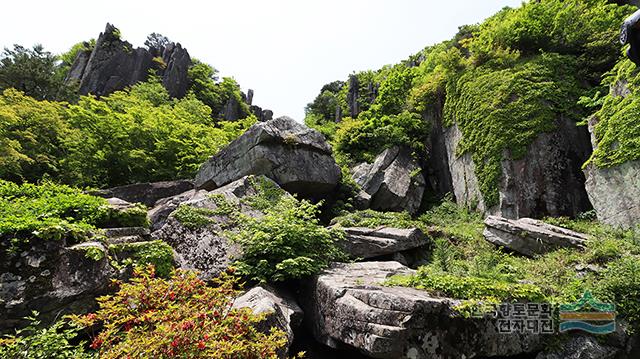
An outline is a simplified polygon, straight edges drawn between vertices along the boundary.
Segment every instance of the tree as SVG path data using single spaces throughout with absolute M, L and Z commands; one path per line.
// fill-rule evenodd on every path
M 0 91 L 10 88 L 14 88 L 25 93 L 27 95 L 40 100 L 69 100 L 73 99 L 75 91 L 64 83 L 64 72 L 58 64 L 58 58 L 54 55 L 47 51 L 40 45 L 35 45 L 32 50 L 16 44 L 12 49 L 5 48 L 3 52 L 0 56 Z
M 155 32 L 148 35 L 146 41 L 144 42 L 144 46 L 151 50 L 152 49 L 156 49 L 158 50 L 164 48 L 169 44 L 172 42 L 167 38 L 167 37 Z

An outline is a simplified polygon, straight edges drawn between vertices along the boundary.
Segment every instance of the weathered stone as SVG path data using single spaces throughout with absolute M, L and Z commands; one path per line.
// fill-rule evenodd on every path
M 587 132 L 568 119 L 561 118 L 556 121 L 557 130 L 540 134 L 528 147 L 524 157 L 516 160 L 508 150 L 504 151 L 501 166 L 502 175 L 498 186 L 499 196 L 499 204 L 488 207 L 480 190 L 479 182 L 475 173 L 476 167 L 469 152 L 456 156 L 458 145 L 463 136 L 456 124 L 444 130 L 448 161 L 455 197 L 459 204 L 475 207 L 484 212 L 510 218 L 554 216 L 574 216 L 592 208 L 584 187 L 585 178 L 580 168 L 591 153 Z
M 584 170 L 586 177 L 586 189 L 599 221 L 622 228 L 630 228 L 640 224 L 640 160 L 626 162 L 620 165 L 608 168 L 599 168 L 592 163 L 588 164 Z M 625 81 L 620 81 L 612 85 L 611 92 L 613 96 L 625 97 L 631 94 Z M 588 128 L 591 135 L 591 141 L 595 151 L 598 145 L 594 133 L 594 129 L 599 120 L 595 115 L 588 120 Z
M 540 221 L 528 218 L 522 218 L 518 220 L 511 220 L 504 218 L 494 216 L 490 216 L 485 219 L 486 227 L 483 234 L 486 240 L 495 244 L 516 252 L 529 256 L 533 256 L 546 253 L 561 248 L 583 248 L 588 238 L 583 234 L 560 227 L 551 225 Z
M 177 180 L 175 181 L 168 181 L 148 183 L 141 183 L 122 186 L 101 190 L 93 191 L 91 194 L 107 198 L 114 197 L 130 202 L 135 202 L 142 203 L 149 207 L 153 206 L 158 200 L 165 198 L 172 197 L 190 190 L 194 188 L 193 180 Z
M 90 242 L 68 247 L 63 240 L 40 240 L 21 246 L 17 252 L 8 252 L 6 247 L 0 246 L 3 259 L 0 263 L 0 332 L 14 329 L 26 324 L 21 318 L 30 315 L 35 310 L 41 313 L 40 318 L 45 324 L 49 324 L 56 318 L 66 313 L 81 312 L 93 309 L 95 305 L 95 297 L 104 294 L 115 271 L 110 267 L 105 247 L 100 242 Z M 97 259 L 86 256 L 89 249 L 103 252 L 103 258 Z
M 341 172 L 332 156 L 331 148 L 321 134 L 289 118 L 281 117 L 274 120 L 255 124 L 241 136 L 202 165 L 195 181 L 197 188 L 211 190 L 227 184 L 247 175 L 264 175 L 272 179 L 287 191 L 299 194 L 304 197 L 321 197 L 332 191 L 340 180 Z
M 224 211 L 220 211 L 220 200 L 217 195 L 222 195 L 226 204 L 235 204 L 242 213 L 251 216 L 261 216 L 261 212 L 254 209 L 241 201 L 244 197 L 257 194 L 257 180 L 247 176 L 211 192 L 203 191 L 194 192 L 191 196 L 184 196 L 178 200 L 174 198 L 172 206 L 186 206 L 196 209 L 204 209 L 209 214 L 201 214 L 207 218 L 207 223 L 197 226 L 193 226 L 180 222 L 175 216 L 175 211 L 166 219 L 163 226 L 159 230 L 152 232 L 152 238 L 165 241 L 177 252 L 179 265 L 185 269 L 194 269 L 199 271 L 202 278 L 207 279 L 216 275 L 228 267 L 231 262 L 241 256 L 241 251 L 239 246 L 228 239 L 224 232 L 233 230 L 236 225 L 234 219 L 229 217 Z M 189 197 L 189 199 L 180 203 L 178 201 Z M 263 177 L 263 180 L 269 181 L 269 179 Z
M 416 212 L 420 206 L 425 187 L 425 181 L 420 167 L 413 159 L 409 151 L 396 146 L 385 150 L 379 155 L 372 164 L 364 163 L 357 166 L 352 171 L 354 180 L 362 189 L 357 198 L 359 208 L 368 208 L 379 210 Z
M 400 252 L 424 246 L 428 244 L 427 238 L 421 230 L 416 228 L 406 229 L 384 227 L 376 229 L 357 227 L 342 228 L 346 234 L 346 240 L 339 242 L 347 254 L 355 258 L 371 258 Z
M 537 355 L 535 359 L 610 359 L 617 358 L 617 355 L 622 351 L 618 348 L 613 347 L 600 343 L 595 337 L 580 335 L 571 337 L 568 341 L 563 344 L 560 349 L 550 352 L 544 352 Z
M 294 337 L 294 330 L 300 326 L 302 322 L 304 314 L 302 310 L 294 300 L 291 295 L 282 290 L 278 290 L 271 287 L 263 287 L 259 286 L 251 289 L 235 300 L 233 306 L 235 308 L 250 308 L 254 314 L 266 314 L 266 318 L 258 325 L 258 329 L 264 333 L 269 333 L 270 329 L 274 327 L 283 331 L 287 334 L 288 342 L 287 348 L 293 343 Z M 279 357 L 287 358 L 287 351 L 283 351 Z
M 400 287 L 390 287 L 379 285 L 388 277 L 395 274 L 412 274 L 411 270 L 395 262 L 362 262 L 364 263 L 335 264 L 309 282 L 300 296 L 300 302 L 316 339 L 329 346 L 338 348 L 346 344 L 357 349 L 372 358 L 457 358 L 483 356 L 503 356 L 535 352 L 541 348 L 540 336 L 532 334 L 499 334 L 494 322 L 487 318 L 463 318 L 452 308 L 460 301 L 444 298 L 437 298 L 417 289 Z
M 203 197 L 208 192 L 203 190 L 190 190 L 183 193 L 157 201 L 155 206 L 149 211 L 147 216 L 150 222 L 150 228 L 152 232 L 159 229 L 164 225 L 167 218 L 172 212 L 176 210 L 181 203 L 194 199 Z
M 172 97 L 184 97 L 188 88 L 188 82 L 187 71 L 192 62 L 187 51 L 178 44 L 171 43 L 162 49 L 154 49 L 134 48 L 131 44 L 120 39 L 119 31 L 112 24 L 107 24 L 104 32 L 99 35 L 94 48 L 87 60 L 86 53 L 79 53 L 65 81 L 69 83 L 76 82 L 80 85 L 79 92 L 84 95 L 91 93 L 97 96 L 105 96 L 113 92 L 146 80 L 150 70 L 155 70 Z
M 150 232 L 148 228 L 142 227 L 123 227 L 121 228 L 113 228 L 105 229 L 106 240 L 108 244 L 124 244 L 129 243 L 144 242 L 149 240 L 150 236 Z

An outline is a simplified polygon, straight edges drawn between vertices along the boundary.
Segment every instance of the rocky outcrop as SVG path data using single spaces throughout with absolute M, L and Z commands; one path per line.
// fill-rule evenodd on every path
M 271 121 L 258 123 L 249 128 L 245 133 L 202 165 L 196 177 L 195 183 L 197 188 L 211 190 L 225 185 L 248 175 L 264 175 L 272 179 L 287 191 L 306 197 L 317 198 L 328 194 L 335 188 L 340 179 L 341 172 L 332 156 L 331 148 L 322 134 L 303 125 L 288 117 L 281 117 Z
M 171 43 L 162 49 L 154 49 L 134 48 L 130 43 L 121 40 L 119 31 L 112 24 L 107 24 L 104 32 L 100 34 L 92 51 L 87 59 L 87 52 L 79 52 L 66 78 L 67 83 L 74 82 L 79 83 L 79 92 L 84 95 L 91 93 L 97 96 L 104 96 L 132 85 L 146 80 L 150 70 L 155 70 L 167 90 L 172 97 L 182 97 L 186 94 L 188 87 L 187 71 L 191 63 L 191 59 L 186 49 L 182 48 L 180 44 Z
M 95 305 L 95 297 L 104 294 L 115 272 L 109 264 L 106 248 L 99 242 L 90 242 L 69 246 L 62 240 L 45 240 L 33 241 L 14 252 L 0 246 L 3 259 L 0 263 L 0 332 L 17 328 L 25 324 L 21 318 L 31 315 L 34 310 L 41 313 L 39 319 L 48 324 L 65 313 L 90 311 Z M 86 255 L 90 249 L 96 253 L 102 252 L 103 257 Z
M 410 288 L 380 286 L 388 276 L 396 274 L 411 274 L 411 270 L 395 262 L 365 262 L 363 263 L 336 264 L 310 281 L 301 296 L 301 304 L 316 339 L 331 347 L 338 348 L 345 345 L 355 348 L 372 358 L 457 358 L 483 356 L 504 356 L 535 352 L 541 348 L 540 336 L 532 334 L 499 334 L 493 322 L 489 319 L 464 318 L 455 313 L 453 306 L 460 303 L 455 300 L 430 296 L 426 292 Z
M 420 229 L 416 228 L 405 229 L 384 227 L 375 229 L 358 227 L 341 228 L 346 233 L 345 240 L 338 243 L 343 247 L 344 251 L 354 258 L 361 258 L 365 259 L 388 255 L 413 249 L 425 246 L 429 243 L 426 236 Z
M 580 335 L 580 336 L 571 337 L 560 349 L 554 351 L 541 353 L 536 356 L 536 359 L 611 359 L 618 358 L 622 350 L 605 344 L 593 337 Z
M 187 269 L 194 269 L 199 271 L 202 278 L 207 279 L 216 275 L 228 267 L 230 263 L 241 255 L 240 247 L 228 239 L 224 232 L 233 230 L 235 226 L 235 218 L 229 215 L 225 207 L 229 204 L 236 206 L 243 213 L 250 216 L 259 216 L 263 214 L 240 201 L 244 197 L 257 194 L 257 181 L 252 177 L 247 176 L 211 192 L 203 191 L 194 191 L 174 199 L 171 205 L 176 204 L 176 210 L 168 216 L 161 228 L 151 234 L 153 239 L 161 240 L 167 243 L 176 251 L 180 267 Z M 180 216 L 180 206 L 184 206 L 183 216 Z M 269 181 L 266 177 L 262 180 Z M 184 199 L 182 203 L 178 202 Z
M 168 181 L 148 183 L 141 183 L 122 186 L 101 190 L 94 191 L 90 194 L 108 198 L 115 197 L 130 202 L 134 202 L 141 203 L 149 207 L 153 207 L 158 200 L 170 197 L 192 190 L 194 187 L 193 181 L 187 180 L 177 180 L 175 181 Z
M 304 313 L 289 293 L 274 288 L 258 286 L 251 289 L 235 300 L 233 306 L 235 308 L 250 308 L 254 314 L 265 314 L 266 318 L 258 324 L 258 328 L 261 332 L 268 333 L 273 328 L 277 328 L 283 331 L 287 334 L 288 342 L 286 348 L 290 347 L 293 342 L 294 336 L 294 332 L 302 323 Z M 287 352 L 279 353 L 280 357 L 287 358 Z
M 626 162 L 620 165 L 608 168 L 600 168 L 591 162 L 583 169 L 586 176 L 586 190 L 596 212 L 599 221 L 622 228 L 630 228 L 640 224 L 640 160 Z M 625 97 L 631 94 L 626 81 L 619 81 L 611 86 L 611 96 Z M 591 135 L 591 140 L 594 150 L 598 145 L 594 133 L 594 129 L 599 120 L 595 115 L 588 120 L 588 128 Z
M 560 118 L 556 121 L 557 130 L 547 133 L 542 133 L 528 146 L 525 157 L 518 159 L 513 159 L 510 151 L 504 151 L 501 166 L 502 174 L 499 185 L 499 204 L 487 206 L 480 190 L 478 178 L 475 173 L 475 165 L 469 152 L 457 157 L 456 150 L 463 135 L 456 125 L 445 129 L 444 134 L 454 193 L 459 204 L 475 207 L 484 212 L 510 218 L 554 216 L 574 216 L 590 209 L 591 205 L 584 187 L 585 179 L 581 171 L 581 166 L 591 153 L 587 132 L 568 119 Z
M 356 197 L 357 205 L 360 209 L 368 208 L 385 211 L 407 211 L 413 214 L 419 209 L 425 187 L 425 180 L 420 167 L 412 157 L 409 150 L 395 146 L 384 151 L 378 156 L 372 164 L 364 163 L 355 167 L 352 172 L 354 181 L 363 189 Z
M 527 218 L 523 218 L 516 220 L 511 220 L 504 218 L 494 216 L 490 216 L 485 219 L 486 227 L 483 234 L 486 240 L 497 245 L 518 253 L 529 256 L 533 256 L 546 253 L 561 248 L 583 248 L 588 238 L 586 235 L 560 227 L 551 225 L 538 220 Z

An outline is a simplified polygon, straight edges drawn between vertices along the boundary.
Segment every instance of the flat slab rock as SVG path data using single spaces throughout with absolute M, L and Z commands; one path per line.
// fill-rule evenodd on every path
M 153 206 L 157 201 L 164 198 L 171 197 L 190 190 L 194 188 L 193 181 L 187 180 L 178 180 L 174 181 L 169 181 L 146 183 L 140 183 L 93 191 L 91 194 L 107 198 L 115 197 L 130 202 L 135 202 L 142 203 L 149 207 Z
M 494 323 L 489 319 L 463 318 L 451 308 L 460 301 L 446 298 L 436 298 L 423 291 L 411 288 L 381 286 L 385 279 L 394 274 L 410 274 L 414 271 L 396 262 L 364 262 L 360 263 L 336 263 L 320 275 L 316 276 L 304 287 L 300 300 L 313 334 L 317 340 L 331 347 L 338 348 L 345 345 L 355 348 L 371 358 L 457 358 L 481 356 L 503 356 L 534 352 L 541 349 L 540 336 L 532 334 L 499 334 Z
M 429 244 L 426 235 L 418 228 L 403 229 L 399 228 L 382 227 L 375 229 L 360 227 L 347 227 L 341 229 L 345 231 L 346 235 L 345 241 L 340 243 L 343 248 L 351 257 L 358 258 L 371 258 L 389 254 L 393 254 L 407 250 L 417 248 Z
M 285 190 L 306 197 L 321 197 L 331 192 L 337 185 L 341 177 L 341 172 L 332 155 L 332 150 L 322 134 L 301 124 L 290 118 L 282 117 L 270 121 L 257 123 L 202 165 L 195 179 L 196 188 L 210 190 L 220 187 L 248 175 L 264 175 L 273 180 Z
M 523 218 L 516 220 L 512 220 L 495 216 L 489 216 L 484 220 L 486 228 L 483 233 L 486 240 L 497 245 L 527 256 L 532 256 L 546 253 L 561 248 L 583 248 L 588 237 L 586 235 L 560 227 L 548 224 L 538 220 L 527 218 Z

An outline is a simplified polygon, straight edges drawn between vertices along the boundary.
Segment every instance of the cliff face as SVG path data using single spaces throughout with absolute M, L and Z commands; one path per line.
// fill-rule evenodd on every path
M 90 93 L 99 96 L 104 96 L 147 79 L 150 70 L 154 70 L 171 96 L 179 98 L 184 96 L 188 89 L 188 82 L 187 71 L 192 62 L 189 53 L 179 44 L 171 43 L 161 48 L 133 48 L 131 44 L 120 39 L 119 32 L 113 25 L 107 24 L 104 32 L 100 34 L 92 51 L 79 52 L 69 72 L 66 81 L 80 83 L 79 91 L 83 96 Z

